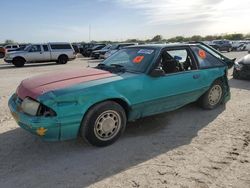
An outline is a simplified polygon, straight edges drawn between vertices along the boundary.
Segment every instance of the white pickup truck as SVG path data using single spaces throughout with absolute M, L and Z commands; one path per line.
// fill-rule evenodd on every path
M 11 63 L 17 67 L 22 67 L 27 62 L 31 63 L 36 62 L 56 62 L 59 64 L 65 64 L 69 61 L 67 60 L 72 60 L 76 58 L 76 54 L 74 49 L 70 43 L 49 43 L 45 44 L 34 44 L 27 46 L 24 50 L 20 51 L 11 52 L 7 53 L 4 60 L 8 63 Z

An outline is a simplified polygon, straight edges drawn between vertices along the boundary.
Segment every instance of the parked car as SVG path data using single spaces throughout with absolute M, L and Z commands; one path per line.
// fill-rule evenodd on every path
M 233 78 L 238 79 L 246 79 L 250 80 L 250 54 L 249 54 L 245 56 L 239 60 L 235 62 L 233 73 Z
M 244 46 L 246 42 L 244 41 L 232 41 L 232 50 L 235 51 L 240 51 L 244 50 Z
M 85 56 L 85 53 L 86 49 L 87 49 L 94 46 L 94 44 L 92 43 L 86 43 L 82 44 L 79 48 L 80 53 L 84 56 Z
M 23 67 L 25 63 L 30 62 L 28 63 L 39 62 L 51 62 L 55 61 L 59 64 L 66 64 L 68 61 L 76 58 L 75 52 L 71 44 L 69 43 L 49 43 L 47 44 L 34 44 L 27 46 L 24 50 L 20 51 L 16 51 L 7 53 L 4 60 L 8 63 L 11 63 L 17 67 Z
M 6 52 L 10 53 L 8 52 L 21 51 L 22 51 L 28 46 L 32 44 L 21 44 L 20 43 L 19 48 L 14 49 L 10 49 Z
M 4 48 L 8 51 L 10 51 L 18 49 L 20 46 L 17 44 L 8 44 L 10 45 L 5 45 Z
M 247 44 L 246 42 L 244 49 L 248 51 L 249 54 L 250 52 L 250 42 L 248 42 Z
M 99 59 L 100 57 L 100 55 L 104 55 L 108 50 L 109 52 L 109 48 L 110 49 L 112 45 L 108 44 L 110 45 L 107 45 L 103 48 L 99 50 L 94 50 L 91 55 L 92 58 Z
M 228 40 L 214 40 L 210 46 L 211 46 L 217 50 L 221 51 L 225 51 L 229 52 L 232 51 L 232 45 L 230 41 Z
M 80 53 L 85 57 L 87 57 L 89 54 L 88 50 L 94 47 L 95 46 L 102 45 L 106 45 L 102 43 L 86 43 L 82 45 L 82 48 L 80 48 Z
M 73 139 L 80 135 L 90 143 L 96 146 L 106 146 L 111 144 L 117 140 L 124 131 L 128 121 L 132 121 L 147 116 L 177 109 L 189 103 L 197 101 L 204 109 L 213 109 L 229 100 L 230 96 L 227 75 L 228 70 L 227 63 L 229 62 L 223 59 L 224 56 L 218 52 L 214 52 L 200 43 L 195 44 L 157 45 L 145 45 L 128 47 L 120 50 L 95 68 L 84 68 L 80 69 L 48 74 L 26 79 L 21 82 L 16 91 L 11 97 L 8 104 L 12 114 L 19 126 L 32 133 L 39 136 L 43 139 L 52 141 Z
M 121 49 L 125 47 L 134 45 L 138 45 L 138 43 L 120 43 L 116 44 L 113 44 L 111 48 L 110 46 L 110 48 L 104 55 L 100 55 L 100 58 L 107 59 L 107 58 L 115 53 Z
M 75 54 L 81 53 L 80 52 L 80 50 L 78 45 L 76 44 L 72 44 L 73 50 L 74 48 Z
M 84 56 L 89 57 L 90 57 L 93 51 L 99 50 L 105 47 L 107 45 L 105 44 L 101 44 L 99 45 L 100 44 L 96 45 L 93 47 L 86 50 L 86 55 Z

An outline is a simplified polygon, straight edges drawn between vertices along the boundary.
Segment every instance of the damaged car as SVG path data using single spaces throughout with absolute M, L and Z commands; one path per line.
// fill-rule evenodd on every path
M 89 143 L 95 146 L 106 146 L 112 144 L 121 136 L 125 129 L 128 122 L 144 117 L 177 109 L 185 105 L 196 101 L 204 109 L 213 109 L 222 104 L 227 102 L 230 98 L 230 91 L 227 78 L 229 62 L 234 61 L 225 58 L 220 52 L 214 51 L 207 46 L 201 43 L 194 43 L 192 44 L 177 44 L 143 45 L 131 46 L 120 50 L 94 68 L 85 68 L 37 76 L 23 80 L 9 100 L 9 108 L 18 125 L 29 132 L 40 137 L 45 140 L 52 141 L 74 139 L 80 136 Z
M 238 79 L 243 79 L 250 80 L 250 54 L 249 54 L 245 56 L 239 60 L 235 62 L 234 68 L 233 71 L 233 78 Z

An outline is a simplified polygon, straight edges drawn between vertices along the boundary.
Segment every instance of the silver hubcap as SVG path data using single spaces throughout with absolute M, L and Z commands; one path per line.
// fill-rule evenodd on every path
M 99 139 L 103 141 L 106 141 L 111 139 L 115 137 L 118 133 L 120 129 L 121 125 L 121 118 L 119 114 L 117 112 L 112 110 L 109 110 L 104 112 L 100 115 L 99 115 L 95 123 L 94 130 L 95 136 Z
M 209 102 L 210 105 L 214 105 L 218 104 L 219 100 L 220 101 L 222 94 L 222 89 L 220 85 L 214 85 L 211 89 L 208 96 Z

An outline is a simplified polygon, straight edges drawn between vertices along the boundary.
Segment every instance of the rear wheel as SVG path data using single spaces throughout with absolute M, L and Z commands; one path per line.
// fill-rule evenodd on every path
M 124 132 L 126 124 L 126 115 L 124 110 L 120 105 L 115 102 L 111 101 L 105 101 L 107 102 L 100 103 L 94 106 L 88 111 L 83 120 L 81 125 L 80 134 L 87 142 L 95 146 L 101 147 L 110 145 L 111 144 L 115 142 L 121 135 Z
M 66 55 L 62 55 L 58 57 L 57 63 L 60 64 L 66 64 L 68 61 L 68 57 Z
M 207 92 L 199 99 L 199 103 L 202 108 L 207 109 L 212 109 L 216 108 L 219 104 L 221 104 L 224 94 L 224 87 L 222 81 L 218 80 L 216 80 Z
M 23 67 L 26 61 L 24 61 L 26 60 L 20 57 L 16 57 L 18 58 L 14 58 L 13 61 L 13 65 L 17 67 Z

